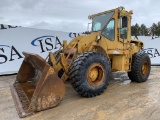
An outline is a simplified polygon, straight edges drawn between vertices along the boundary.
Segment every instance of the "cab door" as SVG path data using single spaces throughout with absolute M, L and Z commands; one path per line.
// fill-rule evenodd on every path
M 111 19 L 105 27 L 102 32 L 102 36 L 103 36 L 102 38 L 105 42 L 106 40 L 107 45 L 106 43 L 107 46 L 106 46 L 108 50 L 115 50 L 116 48 L 115 42 L 116 40 L 116 28 L 115 30 L 116 26 L 116 21 L 113 17 L 113 19 Z
M 127 40 L 129 36 L 127 35 L 129 35 L 128 32 L 129 31 L 128 20 L 127 16 L 121 16 L 119 19 L 119 41 L 123 43 L 123 44 L 127 43 Z
M 122 63 L 123 70 L 127 71 L 130 70 L 131 62 L 132 54 L 132 50 L 130 48 L 130 38 L 131 40 L 130 31 L 131 31 L 130 28 L 130 18 L 127 16 L 120 16 L 119 21 L 119 41 L 123 44 L 123 48 L 122 52 L 123 50 L 122 60 L 123 58 Z

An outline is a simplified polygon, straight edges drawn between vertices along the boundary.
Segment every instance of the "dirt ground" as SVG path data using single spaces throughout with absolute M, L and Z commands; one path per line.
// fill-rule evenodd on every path
M 64 99 L 61 104 L 54 108 L 40 112 L 28 117 L 22 119 L 27 120 L 160 120 L 160 67 L 152 67 L 150 77 L 146 82 L 142 83 L 133 83 L 135 82 L 130 83 L 130 81 L 127 76 L 125 72 L 120 72 L 112 73 L 114 80 L 111 81 L 107 89 L 102 95 L 92 98 L 84 98 L 78 95 L 72 87 L 69 82 L 66 85 L 66 94 Z M 9 85 L 12 85 L 15 79 L 16 75 L 12 75 L 10 76 L 0 76 L 0 120 L 16 120 L 20 119 L 17 114 L 11 94 Z

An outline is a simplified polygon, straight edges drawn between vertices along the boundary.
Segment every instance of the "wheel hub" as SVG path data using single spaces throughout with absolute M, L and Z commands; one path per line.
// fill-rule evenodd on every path
M 147 61 L 145 61 L 142 66 L 142 69 L 141 70 L 143 75 L 146 75 L 147 74 L 149 69 L 149 65 Z
M 87 72 L 87 81 L 88 81 L 90 85 L 95 86 L 99 86 L 104 80 L 104 69 L 101 64 L 97 63 L 93 63 L 95 64 L 92 64 L 89 68 Z
M 94 69 L 90 70 L 89 76 L 91 80 L 91 81 L 95 81 L 97 79 L 98 75 L 98 69 L 96 68 L 92 68 Z

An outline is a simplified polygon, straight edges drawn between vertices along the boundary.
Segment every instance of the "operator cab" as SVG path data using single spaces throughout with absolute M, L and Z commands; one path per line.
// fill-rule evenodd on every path
M 115 9 L 103 12 L 89 16 L 89 19 L 92 19 L 92 28 L 91 32 L 96 32 L 101 31 L 101 35 L 108 39 L 108 40 L 113 41 L 116 39 L 117 38 L 115 38 L 118 33 L 119 35 L 119 41 L 126 42 L 129 37 L 130 33 L 130 24 L 129 26 L 130 19 L 132 12 L 132 11 L 127 12 L 124 7 L 120 7 L 117 9 Z M 116 30 L 117 32 L 117 28 L 118 29 L 119 29 L 117 34 Z M 117 18 L 118 16 L 118 20 Z

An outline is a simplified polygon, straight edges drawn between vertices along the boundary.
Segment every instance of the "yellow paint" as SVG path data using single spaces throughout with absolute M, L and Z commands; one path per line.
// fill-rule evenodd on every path
M 66 74 L 65 76 L 67 76 L 68 71 L 71 64 L 77 56 L 78 55 L 85 53 L 83 52 L 91 51 L 95 51 L 100 52 L 106 54 L 106 55 L 111 62 L 112 66 L 112 71 L 130 71 L 131 69 L 132 55 L 137 52 L 141 49 L 145 48 L 144 47 L 143 43 L 139 40 L 132 40 L 131 37 L 131 16 L 133 12 L 131 11 L 126 11 L 123 7 L 123 11 L 118 8 L 103 12 L 96 14 L 90 15 L 91 20 L 92 19 L 96 16 L 102 15 L 107 13 L 110 12 L 114 12 L 114 14 L 111 19 L 114 19 L 115 23 L 114 33 L 114 40 L 110 40 L 104 36 L 102 35 L 103 29 L 101 31 L 93 32 L 91 34 L 84 36 L 83 35 L 75 37 L 71 41 L 67 46 L 65 41 L 64 44 L 64 52 L 60 63 L 59 61 L 56 65 L 57 71 L 58 71 L 63 68 L 64 69 Z M 120 25 L 121 25 L 120 19 L 125 16 L 127 19 L 127 26 L 125 30 L 126 36 L 125 38 L 120 35 L 121 29 Z M 76 51 L 73 55 L 70 53 L 65 52 L 66 49 L 72 51 L 74 50 L 72 49 L 76 49 Z M 99 40 L 98 41 L 97 36 L 101 36 L 101 39 Z

